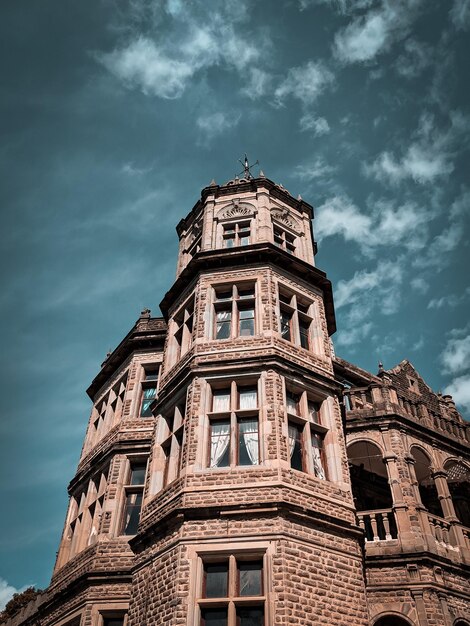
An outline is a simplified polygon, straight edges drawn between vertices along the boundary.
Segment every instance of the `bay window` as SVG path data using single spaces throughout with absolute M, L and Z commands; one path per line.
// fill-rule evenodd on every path
M 240 383 L 232 382 L 229 386 L 221 388 L 212 388 L 212 404 L 209 416 L 209 467 L 213 468 L 220 467 L 259 465 L 259 433 L 258 410 L 258 395 L 257 388 L 255 383 L 244 386 Z
M 200 616 L 199 626 L 265 626 L 265 603 L 266 599 L 265 580 L 263 573 L 263 555 L 231 555 L 220 557 L 212 557 L 204 560 L 203 565 L 202 587 L 199 599 L 197 600 Z
M 162 483 L 164 487 L 173 481 L 180 475 L 181 467 L 184 432 L 185 402 L 183 401 L 178 403 L 163 415 L 162 425 L 163 430 L 161 446 L 164 454 L 165 460 Z
M 142 382 L 142 390 L 139 416 L 144 417 L 152 417 L 151 406 L 156 397 L 157 383 L 158 385 L 159 367 L 156 365 L 149 365 L 144 367 L 144 379 Z
M 127 484 L 124 488 L 125 492 L 125 503 L 121 530 L 121 534 L 126 535 L 136 535 L 140 519 L 140 515 L 142 504 L 145 479 L 147 462 L 143 460 L 130 461 Z
M 274 242 L 277 246 L 283 249 L 292 254 L 296 253 L 295 252 L 295 247 L 296 237 L 280 227 L 275 225 L 273 228 Z
M 223 229 L 223 247 L 228 248 L 239 246 L 250 245 L 251 224 L 250 220 L 246 220 L 246 221 L 224 224 Z
M 282 338 L 307 350 L 312 350 L 312 341 L 311 332 L 313 317 L 313 303 L 299 295 L 286 290 L 280 286 L 279 291 L 279 326 L 280 334 Z
M 325 460 L 323 450 L 323 440 L 327 430 L 321 423 L 321 404 L 314 399 L 304 390 L 295 390 L 286 388 L 286 404 L 288 439 L 290 465 L 292 469 L 312 474 L 318 478 L 326 480 Z
M 214 291 L 214 314 L 215 320 L 214 339 L 227 339 L 244 336 L 253 336 L 255 333 L 255 287 L 253 283 L 247 284 L 234 285 L 217 287 Z

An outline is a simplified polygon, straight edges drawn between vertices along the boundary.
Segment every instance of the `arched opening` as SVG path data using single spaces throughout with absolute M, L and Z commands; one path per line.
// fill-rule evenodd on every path
M 455 623 L 454 621 L 454 626 L 470 626 L 470 623 L 464 620 L 460 619 L 458 619 Z
M 348 449 L 348 456 L 351 478 L 353 496 L 360 523 L 364 525 L 367 541 L 397 538 L 395 519 L 392 510 L 393 502 L 387 470 L 382 453 L 378 446 L 368 441 L 359 441 L 350 445 Z
M 413 447 L 410 452 L 415 461 L 414 467 L 421 501 L 424 507 L 433 515 L 443 517 L 442 509 L 434 479 L 433 480 L 430 458 L 419 448 Z
M 375 622 L 374 626 L 410 626 L 411 622 L 399 616 L 395 615 L 387 615 L 379 618 L 379 620 Z
M 451 461 L 445 464 L 445 468 L 448 474 L 447 480 L 456 515 L 460 522 L 465 526 L 470 527 L 470 469 L 464 463 L 456 461 Z

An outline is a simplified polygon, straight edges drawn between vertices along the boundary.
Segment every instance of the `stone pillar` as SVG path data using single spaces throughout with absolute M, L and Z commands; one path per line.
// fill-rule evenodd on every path
M 416 462 L 414 458 L 410 453 L 405 456 L 405 461 L 407 464 L 410 481 L 413 490 L 416 510 L 420 525 L 421 531 L 424 536 L 426 543 L 430 543 L 434 548 L 435 542 L 431 529 L 427 510 L 422 503 L 419 490 L 419 486 L 414 467 Z
M 452 626 L 453 622 L 448 606 L 447 599 L 447 595 L 443 592 L 438 592 L 438 596 L 441 608 L 442 613 L 444 617 L 444 622 L 443 626 Z
M 392 508 L 394 512 L 398 531 L 398 537 L 402 544 L 414 543 L 415 539 L 411 529 L 410 521 L 408 511 L 408 507 L 404 500 L 397 463 L 397 455 L 392 451 L 390 433 L 388 428 L 382 428 L 381 431 L 385 449 L 385 453 L 383 459 L 386 464 L 393 504 Z
M 449 521 L 458 521 L 455 514 L 455 511 L 452 500 L 447 481 L 447 473 L 444 469 L 432 470 L 431 475 L 435 483 L 444 518 Z
M 412 589 L 411 592 L 415 603 L 419 626 L 429 626 L 427 618 L 426 612 L 423 595 L 423 589 Z

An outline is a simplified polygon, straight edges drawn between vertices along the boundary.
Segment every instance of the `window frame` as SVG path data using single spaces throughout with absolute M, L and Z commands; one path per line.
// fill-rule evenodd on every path
M 280 248 L 290 254 L 296 256 L 298 234 L 297 235 L 284 227 L 276 223 L 273 223 L 273 241 L 274 245 Z
M 222 225 L 222 247 L 226 249 L 231 249 L 237 247 L 242 247 L 251 244 L 252 224 L 252 218 L 237 218 L 236 220 L 232 220 L 228 222 L 224 222 Z M 247 243 L 242 243 L 242 239 L 247 237 L 248 239 Z M 233 245 L 228 245 L 228 241 L 233 241 Z
M 314 301 L 287 288 L 282 284 L 278 282 L 278 331 L 281 339 L 293 344 L 309 352 L 313 352 L 314 341 L 312 332 L 314 320 L 314 309 L 315 305 Z M 288 319 L 289 327 L 289 338 L 285 337 L 283 331 L 284 324 L 283 319 Z M 303 345 L 302 337 L 306 337 L 307 345 Z M 302 326 L 307 328 L 306 333 L 302 333 Z
M 161 363 L 144 363 L 142 366 L 143 371 L 140 388 L 141 388 L 140 393 L 138 417 L 145 419 L 153 418 L 154 416 L 150 410 L 150 415 L 143 415 L 144 407 L 144 403 L 150 399 L 145 397 L 145 391 L 148 389 L 154 389 L 154 394 L 148 406 L 148 410 L 155 400 L 157 396 L 161 370 Z M 148 378 L 148 372 L 153 372 L 153 370 L 157 372 L 155 377 Z
M 182 455 L 185 439 L 186 396 L 186 390 L 183 396 L 182 394 L 172 406 L 161 414 L 164 431 L 161 435 L 161 441 L 160 445 L 164 456 L 164 465 L 162 475 L 161 489 L 164 489 L 180 476 L 182 468 Z
M 209 609 L 218 609 L 225 610 L 227 614 L 227 626 L 237 626 L 239 623 L 238 610 L 245 608 L 261 609 L 263 613 L 262 620 L 263 626 L 267 623 L 268 611 L 268 583 L 266 550 L 253 550 L 251 551 L 233 551 L 216 554 L 199 554 L 198 558 L 200 574 L 199 581 L 199 588 L 196 594 L 196 613 L 198 626 L 204 626 L 205 622 L 203 612 Z M 227 563 L 227 591 L 225 596 L 218 596 L 206 597 L 206 566 L 219 563 Z M 260 594 L 252 595 L 240 595 L 240 563 L 260 563 Z
M 285 386 L 285 399 L 287 430 L 288 460 L 291 470 L 304 472 L 321 480 L 329 480 L 327 461 L 324 446 L 324 441 L 329 429 L 322 424 L 323 401 L 306 389 L 290 384 L 286 379 Z M 300 435 L 301 457 L 302 470 L 292 466 L 292 460 L 290 426 L 295 426 Z M 319 459 L 321 470 L 318 469 L 314 460 L 314 446 L 311 440 L 315 437 L 320 443 L 319 448 Z M 290 410 L 289 403 L 289 395 L 297 397 L 295 410 Z M 316 405 L 312 411 L 312 405 Z
M 213 319 L 211 334 L 211 338 L 216 341 L 228 341 L 238 338 L 255 337 L 257 332 L 256 306 L 257 298 L 257 280 L 250 281 L 241 281 L 236 283 L 212 285 Z M 253 332 L 248 334 L 242 333 L 241 328 L 242 322 L 247 319 L 252 319 L 252 324 Z M 228 336 L 224 337 L 218 337 L 219 332 L 218 327 L 218 323 L 229 324 L 229 329 Z M 229 319 L 221 322 L 218 318 L 218 314 L 222 312 L 226 312 L 230 315 Z M 248 318 L 240 316 L 241 311 L 252 311 L 252 315 Z M 230 297 L 219 297 L 223 294 L 230 294 Z M 240 295 L 244 292 L 250 295 Z
M 193 344 L 194 330 L 195 296 L 193 293 L 173 316 L 173 335 L 172 333 L 174 347 L 173 362 L 174 364 L 187 353 L 191 348 Z
M 119 527 L 119 536 L 133 537 L 137 533 L 130 533 L 126 532 L 126 528 L 129 522 L 126 523 L 126 519 L 128 510 L 127 500 L 129 495 L 141 495 L 142 500 L 140 506 L 138 516 L 139 520 L 137 526 L 140 522 L 140 518 L 142 509 L 146 479 L 148 470 L 148 457 L 136 456 L 128 457 L 127 456 L 126 479 L 123 490 L 122 512 Z M 145 466 L 143 482 L 138 484 L 133 484 L 132 480 L 133 467 Z
M 260 378 L 249 378 L 227 381 L 209 382 L 209 409 L 207 413 L 207 442 L 204 457 L 204 464 L 207 469 L 214 470 L 227 470 L 235 468 L 253 468 L 262 464 L 262 449 L 260 431 Z M 251 419 L 257 423 L 257 463 L 246 463 L 240 464 L 240 424 L 245 420 Z M 228 434 L 229 438 L 228 447 L 228 465 L 211 465 L 212 460 L 211 451 L 213 438 L 212 433 L 213 424 L 228 422 L 229 426 Z M 245 389 L 256 391 L 256 406 L 244 408 L 240 408 L 240 391 Z M 228 406 L 220 410 L 214 410 L 214 400 L 217 391 L 227 391 L 228 399 Z

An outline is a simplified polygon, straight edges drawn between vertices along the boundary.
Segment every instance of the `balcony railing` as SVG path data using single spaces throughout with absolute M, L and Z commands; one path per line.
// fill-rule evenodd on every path
M 398 535 L 393 509 L 380 509 L 382 510 L 363 511 L 357 512 L 359 526 L 364 530 L 367 542 L 375 541 L 373 542 L 396 539 Z
M 440 543 L 446 546 L 450 546 L 454 547 L 451 537 L 451 524 L 442 518 L 428 513 L 428 517 L 431 529 L 431 533 L 438 543 Z

